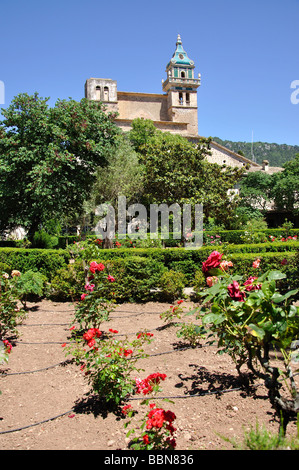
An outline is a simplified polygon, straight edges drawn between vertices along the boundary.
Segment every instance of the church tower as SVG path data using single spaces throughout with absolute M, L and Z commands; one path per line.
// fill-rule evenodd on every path
M 195 66 L 193 61 L 189 59 L 188 55 L 183 48 L 180 35 L 177 36 L 176 49 L 170 61 L 166 67 L 167 78 L 162 85 L 163 90 L 167 95 L 168 116 L 170 121 L 177 122 L 183 122 L 187 123 L 187 130 L 189 135 L 198 135 L 197 98 L 197 89 L 200 85 L 200 73 L 197 79 L 194 76 L 194 70 Z

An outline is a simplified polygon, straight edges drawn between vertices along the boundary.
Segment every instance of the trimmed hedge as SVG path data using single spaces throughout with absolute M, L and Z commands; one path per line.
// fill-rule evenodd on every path
M 249 230 L 225 230 L 221 231 L 213 230 L 208 231 L 203 231 L 203 240 L 205 244 L 212 236 L 214 237 L 218 236 L 222 243 L 237 244 L 245 244 L 241 237 Z M 58 240 L 57 249 L 64 249 L 75 242 L 80 241 L 80 237 L 76 235 L 67 235 L 63 236 L 58 236 L 57 239 Z M 263 233 L 267 237 L 272 236 L 277 238 L 286 236 L 286 231 L 281 228 L 270 228 L 252 232 L 255 233 Z M 173 234 L 169 232 L 169 239 L 162 240 L 166 247 L 178 247 L 176 246 L 184 241 L 181 239 L 173 239 Z M 0 247 L 19 247 L 22 240 L 0 240 Z M 294 228 L 289 231 L 289 236 L 297 236 L 299 239 L 299 228 Z M 85 235 L 86 239 L 95 239 L 97 235 L 93 234 Z
M 263 256 L 267 253 L 279 255 L 277 259 L 283 260 L 288 253 L 294 254 L 299 248 L 299 243 L 295 242 L 277 243 L 272 242 L 266 243 L 243 245 L 232 245 L 228 247 L 218 246 L 205 246 L 199 249 L 172 248 L 164 249 L 157 248 L 143 249 L 139 248 L 133 249 L 121 249 L 101 250 L 100 253 L 101 260 L 119 258 L 126 258 L 135 255 L 148 258 L 155 262 L 160 262 L 169 270 L 173 270 L 184 273 L 188 282 L 191 283 L 196 271 L 201 268 L 202 264 L 212 251 L 216 250 L 220 252 L 224 252 L 228 251 L 230 258 L 235 254 L 247 254 L 251 256 L 259 257 Z
M 0 248 L 0 262 L 8 265 L 11 269 L 15 269 L 21 272 L 25 272 L 30 270 L 39 272 L 46 276 L 49 281 L 55 276 L 57 271 L 68 264 L 70 257 L 66 250 L 59 250 L 33 249 L 11 248 Z
M 105 264 L 107 275 L 110 274 L 115 278 L 115 282 L 109 284 L 109 288 L 103 294 L 108 298 L 120 302 L 139 302 L 153 300 L 154 296 L 153 289 L 156 289 L 164 272 L 167 271 L 163 263 L 157 262 L 153 263 L 151 259 L 144 257 L 133 256 L 125 258 L 99 259 L 96 261 Z M 50 296 L 56 300 L 67 300 L 74 299 L 79 300 L 81 295 L 84 291 L 84 287 L 85 283 L 84 278 L 84 264 L 78 259 L 75 264 L 70 264 L 58 271 L 52 282 Z
M 185 274 L 186 280 L 186 287 L 193 285 L 197 271 L 201 271 L 202 262 L 206 260 L 210 253 L 216 249 L 221 252 L 225 247 L 206 246 L 196 250 L 180 248 L 161 249 L 157 248 L 145 249 L 122 249 L 100 250 L 97 261 L 103 262 L 117 279 L 113 286 L 116 301 L 141 301 L 152 300 L 156 298 L 152 290 L 158 287 L 163 273 L 167 271 L 174 271 Z M 251 245 L 233 245 L 225 248 L 225 258 L 230 259 L 234 265 L 233 272 L 242 275 L 254 275 L 255 271 L 252 267 L 252 262 L 257 258 L 261 259 L 261 272 L 271 269 L 280 270 L 286 273 L 287 277 L 282 284 L 283 289 L 298 287 L 298 280 L 299 242 L 288 242 L 286 243 L 274 243 Z M 0 263 L 8 265 L 12 269 L 16 269 L 22 272 L 31 270 L 40 272 L 51 282 L 55 278 L 56 285 L 64 281 L 66 270 L 72 269 L 69 263 L 70 256 L 66 250 L 25 249 L 11 248 L 1 248 L 0 253 Z M 84 286 L 81 280 L 75 282 L 74 289 L 78 289 L 78 294 L 82 293 Z M 67 281 L 63 289 L 67 292 Z M 250 248 L 252 252 L 247 252 Z M 271 249 L 276 251 L 266 251 Z

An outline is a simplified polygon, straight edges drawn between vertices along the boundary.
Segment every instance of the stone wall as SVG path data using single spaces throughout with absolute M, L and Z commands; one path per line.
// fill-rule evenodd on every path
M 167 95 L 157 94 L 136 93 L 122 92 L 117 92 L 118 105 L 119 119 L 128 119 L 132 120 L 136 118 L 140 118 L 149 119 L 153 121 L 167 121 L 169 120 L 167 112 Z

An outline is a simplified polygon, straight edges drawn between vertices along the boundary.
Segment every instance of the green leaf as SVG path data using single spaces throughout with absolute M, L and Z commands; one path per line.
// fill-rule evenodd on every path
M 298 292 L 298 289 L 290 291 L 283 295 L 278 293 L 274 293 L 271 299 L 273 302 L 278 303 L 283 301 L 294 295 Z
M 205 315 L 203 318 L 203 323 L 205 324 L 212 323 L 215 325 L 217 325 L 223 322 L 226 318 L 224 314 L 221 314 L 212 313 Z
M 286 274 L 279 271 L 270 271 L 268 275 L 268 280 L 270 281 L 274 280 L 278 280 L 286 278 Z
M 299 308 L 293 305 L 292 304 L 289 308 L 289 317 L 291 318 L 297 315 L 298 309 Z
M 260 305 L 262 300 L 264 297 L 264 292 L 260 290 L 259 290 L 249 294 L 248 298 L 246 300 L 246 305 L 254 307 L 254 306 L 258 306 Z
M 267 298 L 271 298 L 273 295 L 275 291 L 275 281 L 271 280 L 273 281 L 267 282 L 262 284 L 262 290 L 265 295 Z
M 247 330 L 252 336 L 256 337 L 261 340 L 263 339 L 265 335 L 265 331 L 257 326 L 253 324 L 249 324 L 247 328 Z

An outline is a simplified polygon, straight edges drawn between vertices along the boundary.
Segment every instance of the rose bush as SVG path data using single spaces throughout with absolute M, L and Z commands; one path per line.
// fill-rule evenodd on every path
M 114 302 L 111 300 L 107 300 L 107 290 L 112 289 L 112 285 L 115 280 L 113 276 L 111 276 L 103 263 L 99 263 L 92 261 L 86 269 L 85 292 L 81 294 L 81 300 L 76 307 L 75 311 L 74 324 L 78 323 L 81 328 L 99 328 L 99 327 L 103 321 L 108 321 L 110 313 L 113 311 L 113 306 Z
M 152 341 L 152 334 L 145 331 L 137 333 L 135 340 L 130 341 L 126 338 L 123 340 L 118 340 L 115 336 L 119 331 L 111 329 L 106 333 L 96 328 L 89 328 L 82 336 L 81 331 L 76 331 L 73 325 L 72 330 L 73 335 L 69 346 L 63 345 L 67 355 L 72 354 L 76 362 L 84 373 L 94 393 L 103 398 L 112 405 L 117 405 L 136 389 L 136 382 L 131 373 L 142 370 L 137 368 L 136 364 L 139 359 L 147 357 L 143 349 L 143 345 Z
M 217 275 L 217 281 L 204 291 L 199 294 L 202 298 L 204 304 L 197 310 L 197 314 L 202 320 L 203 324 L 218 341 L 219 353 L 227 352 L 235 362 L 239 373 L 244 378 L 240 368 L 245 364 L 254 377 L 263 379 L 268 391 L 270 401 L 281 417 L 281 429 L 285 432 L 288 421 L 299 412 L 299 396 L 293 376 L 294 372 L 298 372 L 299 350 L 292 351 L 292 344 L 299 336 L 299 308 L 294 305 L 293 298 L 297 293 L 298 289 L 290 290 L 282 295 L 277 288 L 277 282 L 287 276 L 279 271 L 274 270 L 261 273 L 261 259 L 256 259 L 252 265 L 253 274 L 246 279 L 229 273 L 229 269 L 233 267 L 226 264 L 225 270 L 220 267 L 222 255 L 214 251 L 203 265 L 203 271 L 207 277 Z M 274 357 L 269 353 L 273 349 L 280 352 L 283 359 L 282 364 L 283 368 L 273 364 Z M 290 396 L 281 390 L 281 381 L 288 381 Z
M 18 292 L 16 286 L 14 282 L 14 277 L 18 277 L 22 275 L 18 270 L 13 270 L 10 277 L 8 273 L 2 273 L 0 280 L 0 339 L 5 337 L 7 334 L 12 335 L 18 336 L 18 325 L 22 323 L 26 315 L 24 310 L 18 306 Z
M 171 411 L 158 406 L 154 403 L 149 404 L 149 399 L 145 399 L 140 404 L 150 407 L 138 427 L 139 435 L 133 438 L 129 445 L 129 447 L 135 450 L 174 450 L 176 446 L 176 441 L 175 436 L 176 428 L 172 425 L 177 416 Z M 166 379 L 166 374 L 154 373 L 143 379 L 136 379 L 136 393 L 144 395 L 153 395 L 161 390 L 159 384 Z M 132 419 L 137 412 L 130 404 L 123 407 L 122 411 L 129 419 L 125 424 L 125 429 L 131 424 L 131 429 L 127 432 L 127 437 L 137 433 Z

